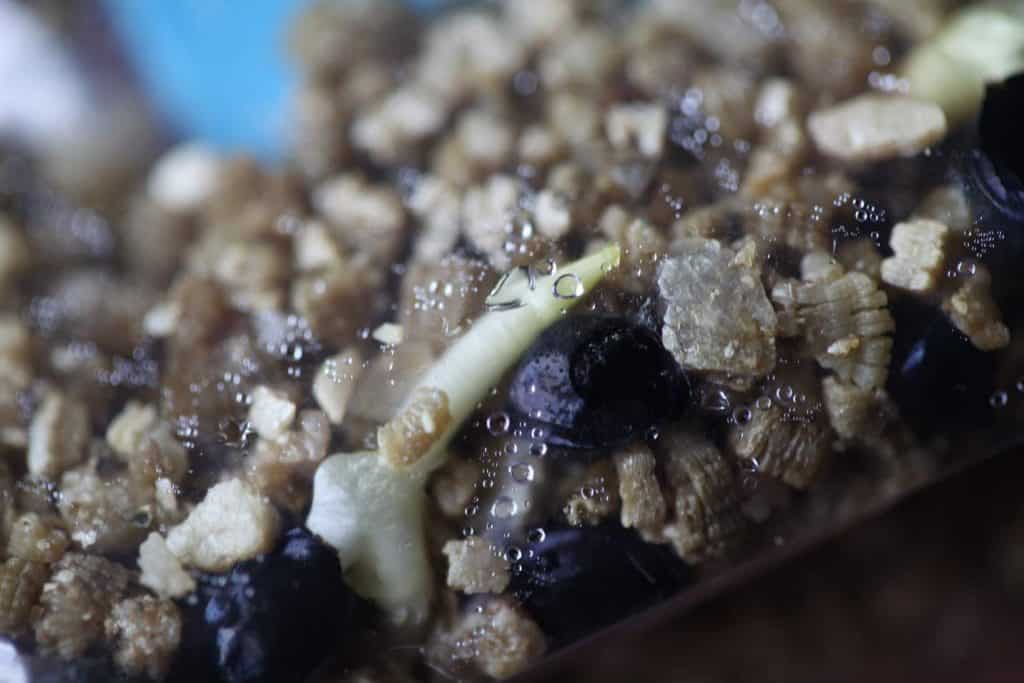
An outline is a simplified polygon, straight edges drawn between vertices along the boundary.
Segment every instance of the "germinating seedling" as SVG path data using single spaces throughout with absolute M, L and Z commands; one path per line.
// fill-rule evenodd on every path
M 420 622 L 427 617 L 433 582 L 424 536 L 425 485 L 430 474 L 447 461 L 447 444 L 473 410 L 541 332 L 558 319 L 620 262 L 620 249 L 614 244 L 543 276 L 505 282 L 501 298 L 516 303 L 484 314 L 422 377 L 410 395 L 422 388 L 438 389 L 447 395 L 451 421 L 422 457 L 408 467 L 396 468 L 376 451 L 335 454 L 322 463 L 315 474 L 313 500 L 306 526 L 337 550 L 348 580 L 356 591 L 387 609 L 396 622 Z M 567 275 L 572 277 L 572 291 L 566 294 Z

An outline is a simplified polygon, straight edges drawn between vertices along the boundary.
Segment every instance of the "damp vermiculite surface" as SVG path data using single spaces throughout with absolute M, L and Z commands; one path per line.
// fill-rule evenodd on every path
M 1019 122 L 1024 88 L 1024 13 L 1011 3 L 963 6 L 949 1 L 610 2 L 519 0 L 468 6 L 426 21 L 391 1 L 319 2 L 291 30 L 291 51 L 304 76 L 295 104 L 294 147 L 288 161 L 273 167 L 186 143 L 173 148 L 102 206 L 55 190 L 32 160 L 0 149 L 0 648 L 18 681 L 442 681 L 509 678 L 576 639 L 699 585 L 701 581 L 894 498 L 951 465 L 1010 441 L 1024 413 L 1024 322 L 1019 265 L 1024 257 L 1024 157 Z

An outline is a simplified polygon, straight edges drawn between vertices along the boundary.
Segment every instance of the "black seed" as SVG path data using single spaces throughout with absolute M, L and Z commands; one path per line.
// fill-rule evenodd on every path
M 355 598 L 344 582 L 336 553 L 303 528 L 294 528 L 287 532 L 281 545 L 270 554 L 236 565 L 227 575 L 200 575 L 196 592 L 182 603 L 185 618 L 183 640 L 170 680 L 204 680 L 240 683 L 301 681 L 332 652 L 347 629 L 351 628 L 350 617 Z
M 689 582 L 692 571 L 668 547 L 645 542 L 633 531 L 611 523 L 595 527 L 548 529 L 542 541 L 527 545 L 511 584 L 512 592 L 555 644 L 566 644 L 602 627 L 607 626 L 674 594 Z
M 994 389 L 995 354 L 977 349 L 946 317 L 940 310 L 914 300 L 906 299 L 893 304 L 892 310 L 896 323 L 892 361 L 887 389 L 900 408 L 901 414 L 922 437 L 939 432 L 948 432 L 958 428 L 982 426 L 992 419 L 992 412 L 988 401 Z
M 987 86 L 978 125 L 979 129 L 980 146 L 987 156 L 1002 168 L 1004 175 L 1013 175 L 1019 191 L 1020 182 L 1024 177 L 1024 136 L 1021 132 L 1021 112 L 1024 108 L 1024 73 L 1019 73 L 999 83 L 994 83 Z M 1018 195 L 1015 206 L 1019 209 L 1024 208 Z
M 974 233 L 986 236 L 983 252 L 979 254 L 996 275 L 1014 273 L 1024 252 L 1024 136 L 1020 129 L 1020 113 L 1024 104 L 1024 72 L 988 86 L 978 121 L 978 147 L 966 153 L 962 162 L 963 184 L 970 202 Z
M 576 449 L 596 449 L 624 442 L 684 409 L 689 398 L 689 387 L 673 358 L 662 346 L 656 335 L 644 327 L 621 319 L 598 316 L 575 316 L 560 321 L 544 332 L 531 347 L 514 375 L 509 392 L 512 410 L 529 424 L 543 427 L 550 445 Z

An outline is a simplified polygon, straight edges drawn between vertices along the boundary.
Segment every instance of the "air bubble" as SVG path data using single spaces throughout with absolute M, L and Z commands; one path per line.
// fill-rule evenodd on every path
M 773 403 L 771 398 L 767 396 L 762 396 L 757 399 L 755 403 L 755 407 L 759 410 L 764 411 L 768 410 L 772 407 Z
M 739 406 L 732 412 L 732 418 L 735 423 L 739 425 L 744 425 L 750 422 L 752 418 L 752 412 L 747 406 Z
M 533 481 L 535 473 L 534 468 L 530 463 L 516 463 L 509 466 L 509 472 L 514 481 L 521 483 L 527 483 Z
M 703 409 L 709 413 L 723 414 L 727 413 L 731 407 L 731 402 L 730 398 L 726 392 L 721 390 L 717 390 L 704 393 L 701 399 Z
M 493 503 L 491 507 L 491 515 L 497 519 L 508 519 L 516 515 L 518 511 L 518 505 L 515 500 L 507 496 L 499 496 Z
M 510 427 L 511 421 L 509 415 L 503 412 L 499 412 L 488 416 L 485 423 L 487 429 L 490 434 L 496 436 L 506 433 Z
M 508 562 L 513 563 L 517 562 L 522 558 L 523 554 L 522 550 L 515 546 L 512 546 L 507 549 L 504 554 L 504 557 Z
M 989 402 L 993 408 L 1001 408 L 1006 406 L 1008 402 L 1008 394 L 1004 391 L 997 391 L 990 397 Z
M 527 535 L 527 539 L 529 543 L 535 544 L 542 543 L 546 538 L 546 531 L 542 528 L 538 527 L 529 531 Z
M 573 299 L 577 298 L 583 294 L 584 290 L 583 284 L 579 277 L 572 273 L 567 273 L 557 277 L 553 284 L 553 294 L 556 298 L 565 299 Z
M 547 454 L 548 448 L 547 444 L 543 442 L 539 442 L 531 444 L 529 451 L 531 456 L 538 457 L 542 457 Z

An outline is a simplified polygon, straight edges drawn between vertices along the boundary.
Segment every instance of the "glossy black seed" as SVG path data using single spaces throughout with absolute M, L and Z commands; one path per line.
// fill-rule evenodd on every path
M 634 532 L 614 523 L 593 527 L 547 529 L 543 540 L 526 546 L 513 574 L 511 591 L 555 644 L 569 643 L 591 632 L 620 620 L 674 594 L 689 582 L 692 570 L 666 546 L 646 543 Z
M 1024 108 L 1024 73 L 1019 73 L 1001 82 L 988 85 L 979 118 L 978 129 L 981 148 L 989 158 L 1001 167 L 1004 175 L 1014 175 L 1018 192 L 1021 188 L 1020 183 L 1024 176 L 1024 135 L 1021 130 L 1021 113 Z M 1017 196 L 1014 203 L 1018 210 L 1024 209 L 1021 197 Z
M 302 681 L 337 645 L 350 625 L 350 617 L 355 599 L 344 583 L 336 553 L 303 528 L 294 528 L 287 532 L 281 545 L 270 554 L 237 565 L 226 575 L 200 575 L 196 592 L 183 602 L 185 620 L 183 642 L 170 680 L 203 680 L 238 683 Z
M 512 410 L 532 425 L 541 427 L 551 445 L 577 449 L 595 449 L 620 443 L 643 433 L 652 426 L 684 410 L 689 398 L 689 387 L 673 358 L 662 346 L 657 336 L 644 327 L 622 319 L 589 315 L 565 318 L 546 330 L 531 347 L 513 377 L 508 394 Z
M 1020 285 L 1007 282 L 1008 277 L 1015 273 L 1024 254 L 1024 134 L 1021 130 L 1021 112 L 1024 107 L 1024 72 L 987 87 L 977 127 L 978 145 L 963 155 L 962 170 L 963 186 L 969 199 L 973 223 L 974 242 L 980 242 L 980 248 L 972 248 L 976 256 L 981 257 L 997 277 L 997 284 L 1004 288 L 1008 285 L 1014 296 L 1020 296 Z
M 921 436 L 952 431 L 959 428 L 982 426 L 992 419 L 989 399 L 994 390 L 995 354 L 977 349 L 948 319 L 940 310 L 914 300 L 906 299 L 895 303 L 892 310 L 896 323 L 893 352 L 887 389 L 900 408 L 901 414 Z

